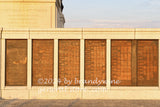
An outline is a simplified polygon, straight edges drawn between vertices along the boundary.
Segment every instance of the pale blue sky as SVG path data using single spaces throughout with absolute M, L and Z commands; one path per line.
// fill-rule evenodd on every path
M 63 0 L 64 7 L 64 11 L 63 12 L 65 16 L 66 21 L 65 26 L 67 28 L 116 28 L 160 28 L 160 0 Z

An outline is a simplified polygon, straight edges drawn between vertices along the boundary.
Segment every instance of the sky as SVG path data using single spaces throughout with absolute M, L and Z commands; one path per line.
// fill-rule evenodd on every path
M 63 0 L 64 8 L 63 12 L 64 14 L 66 23 L 65 24 L 65 28 L 160 28 L 160 0 Z

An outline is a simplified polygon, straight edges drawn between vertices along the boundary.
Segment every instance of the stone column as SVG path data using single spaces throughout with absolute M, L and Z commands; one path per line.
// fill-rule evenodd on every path
M 2 97 L 1 84 L 1 53 L 2 51 L 1 52 L 2 48 L 2 41 L 1 43 L 2 39 L 2 28 L 0 28 L 0 100 Z

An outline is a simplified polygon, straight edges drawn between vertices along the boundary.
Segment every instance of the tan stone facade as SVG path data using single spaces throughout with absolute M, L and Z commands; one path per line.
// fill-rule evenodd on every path
M 45 28 L 63 28 L 64 26 L 65 20 L 62 11 L 62 5 L 61 0 L 0 0 L 0 27 L 7 28 Z
M 20 99 L 160 99 L 160 78 L 160 73 L 154 75 L 158 80 L 158 84 L 156 84 L 149 86 L 145 84 L 145 81 L 141 82 L 142 86 L 132 86 L 128 85 L 124 86 L 113 86 L 110 84 L 112 72 L 116 65 L 113 66 L 112 60 L 113 54 L 115 58 L 117 56 L 112 53 L 114 40 L 128 41 L 135 40 L 141 43 L 138 46 L 138 60 L 143 60 L 143 63 L 150 62 L 150 64 L 146 67 L 150 67 L 147 71 L 156 72 L 157 66 L 159 71 L 159 65 L 154 64 L 155 68 L 151 63 L 154 55 L 155 60 L 160 64 L 160 60 L 156 53 L 159 55 L 160 51 L 158 47 L 160 46 L 160 29 L 66 29 L 62 29 L 14 29 L 3 29 L 2 33 L 1 44 L 1 94 L 2 98 L 7 99 L 17 98 Z M 6 86 L 6 69 L 7 65 L 6 60 L 7 54 L 5 53 L 7 48 L 6 43 L 8 39 L 11 40 L 15 40 L 19 41 L 23 39 L 27 41 L 27 66 L 27 82 L 26 86 Z M 66 87 L 58 84 L 59 74 L 63 77 L 63 73 L 68 77 L 80 76 L 80 81 L 86 80 L 85 76 L 91 76 L 91 79 L 98 75 L 99 76 L 106 77 L 107 83 L 101 86 L 87 86 L 82 82 L 77 86 L 70 86 Z M 34 70 L 31 68 L 37 64 L 41 64 L 40 66 L 46 65 L 48 62 L 52 63 L 53 67 L 48 64 L 49 69 L 44 67 L 37 75 L 41 75 L 45 77 L 45 69 L 49 72 L 52 70 L 53 77 L 52 77 L 54 85 L 52 86 L 34 86 L 32 83 Z M 128 64 L 130 60 L 126 60 L 125 49 L 121 46 L 121 58 L 120 60 L 124 65 L 117 67 L 121 70 L 116 74 L 114 70 L 114 75 L 119 75 L 124 80 L 128 74 L 125 74 L 131 71 L 129 70 L 121 73 L 122 75 L 118 73 L 123 70 L 123 66 L 124 68 L 127 61 Z M 38 49 L 38 43 L 33 42 L 36 40 L 41 40 L 42 43 L 45 40 L 49 40 L 51 43 L 43 45 L 43 49 L 38 50 L 39 54 L 34 53 L 34 56 L 33 53 L 33 48 Z M 97 73 L 95 65 L 100 68 L 102 63 L 106 66 L 104 73 Z M 155 47 L 153 48 L 148 48 L 140 49 L 140 46 L 145 44 L 147 41 L 150 43 L 149 47 Z M 152 81 L 152 74 L 148 76 L 144 76 L 146 72 L 140 71 L 140 77 L 142 76 L 146 79 L 151 78 Z M 94 41 L 96 38 L 97 42 L 93 42 L 95 46 L 96 44 L 98 48 L 93 48 L 93 44 L 86 44 L 86 40 Z M 50 58 L 46 60 L 46 54 L 54 54 Z M 102 49 L 102 55 L 99 55 L 94 52 L 99 52 L 100 49 Z M 141 54 L 143 52 L 144 56 L 150 59 L 141 59 L 142 55 Z M 74 66 L 72 71 L 72 62 L 76 62 L 76 66 Z M 86 52 L 87 51 L 87 54 L 91 54 L 92 54 L 90 59 L 88 55 L 86 59 Z M 150 51 L 146 49 L 153 49 L 151 53 L 146 53 Z M 95 67 L 90 68 L 90 64 L 87 64 L 86 61 Z M 62 48 L 59 48 L 59 45 L 66 45 Z M 59 61 L 61 61 L 61 67 L 59 70 Z M 67 46 L 71 50 L 67 53 Z M 88 70 L 85 74 L 85 69 L 86 65 Z M 35 59 L 34 60 L 38 62 L 33 62 L 33 55 Z M 142 61 L 137 63 L 140 64 L 142 67 Z M 85 44 L 90 47 L 86 49 Z M 77 40 L 73 42 L 73 43 L 69 40 Z M 76 44 L 75 47 L 70 44 Z M 117 45 L 115 44 L 117 49 L 119 49 Z M 130 54 L 130 53 L 127 49 L 127 53 Z M 43 51 L 46 49 L 45 54 Z M 88 51 L 88 49 L 92 49 L 92 50 Z M 103 55 L 104 52 L 107 55 Z M 61 60 L 65 58 L 65 61 Z M 94 73 L 91 73 L 93 69 Z M 131 46 L 131 44 L 126 46 Z M 54 47 L 54 52 L 52 51 Z M 13 61 L 14 65 L 16 63 Z M 143 65 L 143 70 L 145 67 Z M 78 70 L 80 71 L 78 75 Z M 67 70 L 68 72 L 63 72 Z M 76 69 L 77 71 L 73 70 Z M 61 56 L 58 55 L 61 54 Z M 106 63 L 103 62 L 106 61 Z M 73 73 L 73 75 L 70 74 Z
M 4 99 L 160 99 L 160 57 L 160 29 L 108 29 L 76 28 L 70 29 L 64 28 L 65 19 L 62 13 L 63 7 L 61 0 L 5 0 L 7 1 L 0 0 L 0 25 L 4 28 L 0 28 L 0 97 Z M 114 81 L 120 79 L 120 83 Z

